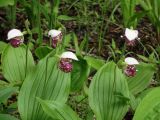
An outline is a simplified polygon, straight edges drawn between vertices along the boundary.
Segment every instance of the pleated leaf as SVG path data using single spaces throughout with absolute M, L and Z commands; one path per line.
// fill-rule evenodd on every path
M 44 100 L 55 100 L 63 102 L 66 102 L 69 92 L 70 86 L 70 73 L 65 73 L 58 69 L 58 63 L 59 59 L 54 57 L 50 57 L 49 59 L 47 58 L 42 59 L 38 64 L 35 69 L 28 74 L 20 90 L 19 96 L 18 99 L 18 106 L 19 110 L 22 120 L 47 120 L 49 119 L 47 115 L 43 111 L 41 106 L 36 99 L 38 97 Z M 47 64 L 47 68 L 46 66 Z
M 10 82 L 19 82 L 24 80 L 25 78 L 25 73 L 29 71 L 30 71 L 30 68 L 31 70 L 33 66 L 34 68 L 34 61 L 31 53 L 28 49 L 27 60 L 27 70 L 26 67 L 26 47 L 24 46 L 23 45 L 17 48 L 14 48 L 10 45 L 9 44 L 3 52 L 2 55 L 2 69 L 4 77 Z
M 128 78 L 128 85 L 130 90 L 132 94 L 136 94 L 142 91 L 149 85 L 151 81 L 155 71 L 155 67 L 151 64 L 148 64 L 142 63 L 136 67 L 137 69 L 137 73 L 135 77 Z
M 110 62 L 106 64 L 101 68 L 100 68 L 93 78 L 93 79 L 89 88 L 89 104 L 96 116 L 96 120 L 122 120 L 128 109 L 129 93 L 129 91 L 126 79 L 125 78 L 121 71 L 114 62 Z
M 43 57 L 47 56 L 48 53 L 52 51 L 52 48 L 51 48 L 47 46 L 42 46 L 38 47 L 35 51 L 35 55 L 40 59 L 45 58 Z
M 39 99 L 38 100 L 41 104 L 43 109 L 45 112 L 46 113 L 52 118 L 58 120 L 81 120 L 75 112 L 67 105 L 63 103 L 56 101 L 46 101 Z
M 137 97 L 137 99 L 131 92 L 130 95 L 130 106 L 133 111 L 135 111 L 141 100 L 141 99 Z
M 11 97 L 12 94 L 17 92 L 18 88 L 16 87 L 9 86 L 5 87 L 0 87 L 0 102 L 4 102 L 10 97 Z
M 160 87 L 154 89 L 145 96 L 137 108 L 137 109 L 133 118 L 133 120 L 160 120 L 160 93 L 159 95 L 160 91 Z
M 138 106 L 142 100 L 148 93 L 154 89 L 154 87 L 152 88 L 148 88 L 140 93 L 140 95 L 139 93 L 137 97 L 137 95 L 135 96 L 131 94 L 130 99 L 130 101 L 131 109 L 135 111 Z
M 100 59 L 97 59 L 93 57 L 89 56 L 85 56 L 84 58 L 90 66 L 97 70 L 101 68 L 105 63 L 106 62 Z
M 86 61 L 82 59 L 79 58 L 79 61 L 74 61 L 73 64 L 73 69 L 71 75 L 71 90 L 73 91 L 80 90 L 83 86 L 85 79 L 86 81 L 88 77 L 89 67 Z
M 0 54 L 1 54 L 7 45 L 5 42 L 1 41 L 0 42 Z

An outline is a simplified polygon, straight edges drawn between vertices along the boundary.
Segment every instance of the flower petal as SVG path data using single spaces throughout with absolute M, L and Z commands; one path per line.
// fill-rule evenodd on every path
M 138 30 L 134 30 L 126 28 L 125 33 L 126 38 L 130 41 L 135 40 L 137 37 L 138 39 Z
M 127 57 L 126 59 L 125 57 L 125 63 L 129 65 L 136 65 L 140 63 L 136 60 L 136 59 L 131 57 Z
M 65 52 L 64 52 L 61 54 L 61 58 L 69 58 L 75 60 L 79 61 L 78 60 L 78 59 L 75 54 L 69 51 Z
M 52 38 L 58 36 L 61 32 L 62 31 L 58 30 L 53 29 L 49 31 L 48 34 L 48 35 L 52 37 Z
M 23 36 L 23 34 L 20 30 L 16 29 L 13 29 L 9 31 L 7 37 L 8 37 L 7 40 L 14 39 L 12 38 Z

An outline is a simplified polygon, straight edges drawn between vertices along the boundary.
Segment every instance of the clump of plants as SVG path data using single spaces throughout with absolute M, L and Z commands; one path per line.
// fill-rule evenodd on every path
M 96 1 L 84 0 L 80 1 L 54 0 L 49 1 L 37 0 L 9 0 L 7 1 L 0 1 L 0 6 L 6 18 L 0 20 L 9 22 L 11 26 L 7 26 L 7 23 L 3 22 L 3 29 L 8 31 L 1 36 L 0 47 L 0 100 L 1 104 L 0 109 L 0 120 L 89 120 L 148 120 L 159 120 L 160 116 L 160 107 L 159 66 L 160 62 L 159 57 L 159 43 L 155 46 L 150 45 L 143 43 L 145 39 L 142 34 L 140 26 L 140 22 L 147 19 L 155 30 L 155 39 L 149 39 L 159 41 L 158 14 L 158 2 L 150 0 L 130 0 Z M 17 25 L 18 21 L 24 24 Z M 108 32 L 113 34 L 111 38 Z M 96 9 L 93 11 L 92 5 Z M 116 32 L 117 28 L 121 32 Z M 80 34 L 83 30 L 85 33 Z

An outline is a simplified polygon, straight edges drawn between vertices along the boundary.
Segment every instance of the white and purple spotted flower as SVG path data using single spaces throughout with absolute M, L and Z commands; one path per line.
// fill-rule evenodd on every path
M 131 57 L 127 57 L 126 59 L 125 57 L 125 62 L 127 65 L 124 70 L 124 73 L 129 77 L 134 77 L 136 74 L 136 70 L 137 72 L 135 64 L 136 65 L 140 64 L 139 63 L 135 58 Z
M 23 34 L 20 30 L 16 29 L 13 29 L 9 31 L 7 35 L 7 40 L 9 40 L 11 45 L 16 48 L 17 47 L 19 47 L 23 42 Z
M 60 57 L 59 68 L 61 70 L 64 72 L 68 73 L 71 72 L 73 68 L 72 64 L 72 60 L 74 60 L 78 61 L 78 59 L 75 54 L 69 51 L 62 53 Z
M 125 36 L 126 44 L 129 46 L 134 46 L 136 41 L 134 40 L 138 39 L 138 30 L 135 30 L 127 28 L 125 30 L 124 38 Z
M 58 30 L 53 29 L 49 31 L 48 34 L 50 38 L 51 36 L 52 40 L 52 47 L 55 48 L 57 47 L 58 42 L 60 42 L 61 44 L 62 40 L 62 32 L 59 30 Z

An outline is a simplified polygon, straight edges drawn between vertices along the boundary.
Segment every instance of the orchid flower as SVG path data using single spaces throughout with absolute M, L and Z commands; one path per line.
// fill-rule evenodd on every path
M 138 65 L 139 63 L 136 59 L 131 57 L 127 57 L 126 59 L 125 57 L 125 62 L 127 65 L 124 71 L 125 74 L 129 77 L 134 77 L 136 74 L 136 70 L 137 72 L 135 65 Z
M 59 67 L 61 71 L 62 69 L 62 71 L 67 73 L 72 71 L 73 67 L 72 64 L 72 60 L 74 60 L 78 61 L 78 60 L 77 56 L 73 53 L 69 51 L 62 53 L 60 57 Z
M 48 34 L 52 39 L 52 47 L 55 48 L 57 47 L 58 42 L 61 42 L 62 40 L 62 32 L 59 30 L 57 30 L 53 29 L 49 31 Z
M 134 46 L 135 44 L 135 40 L 138 39 L 138 30 L 134 30 L 126 28 L 125 31 L 125 35 L 124 35 L 126 39 L 126 42 L 128 46 Z
M 7 35 L 7 40 L 9 40 L 11 45 L 16 48 L 16 47 L 20 46 L 23 42 L 23 34 L 20 30 L 16 29 L 13 29 L 9 31 Z

